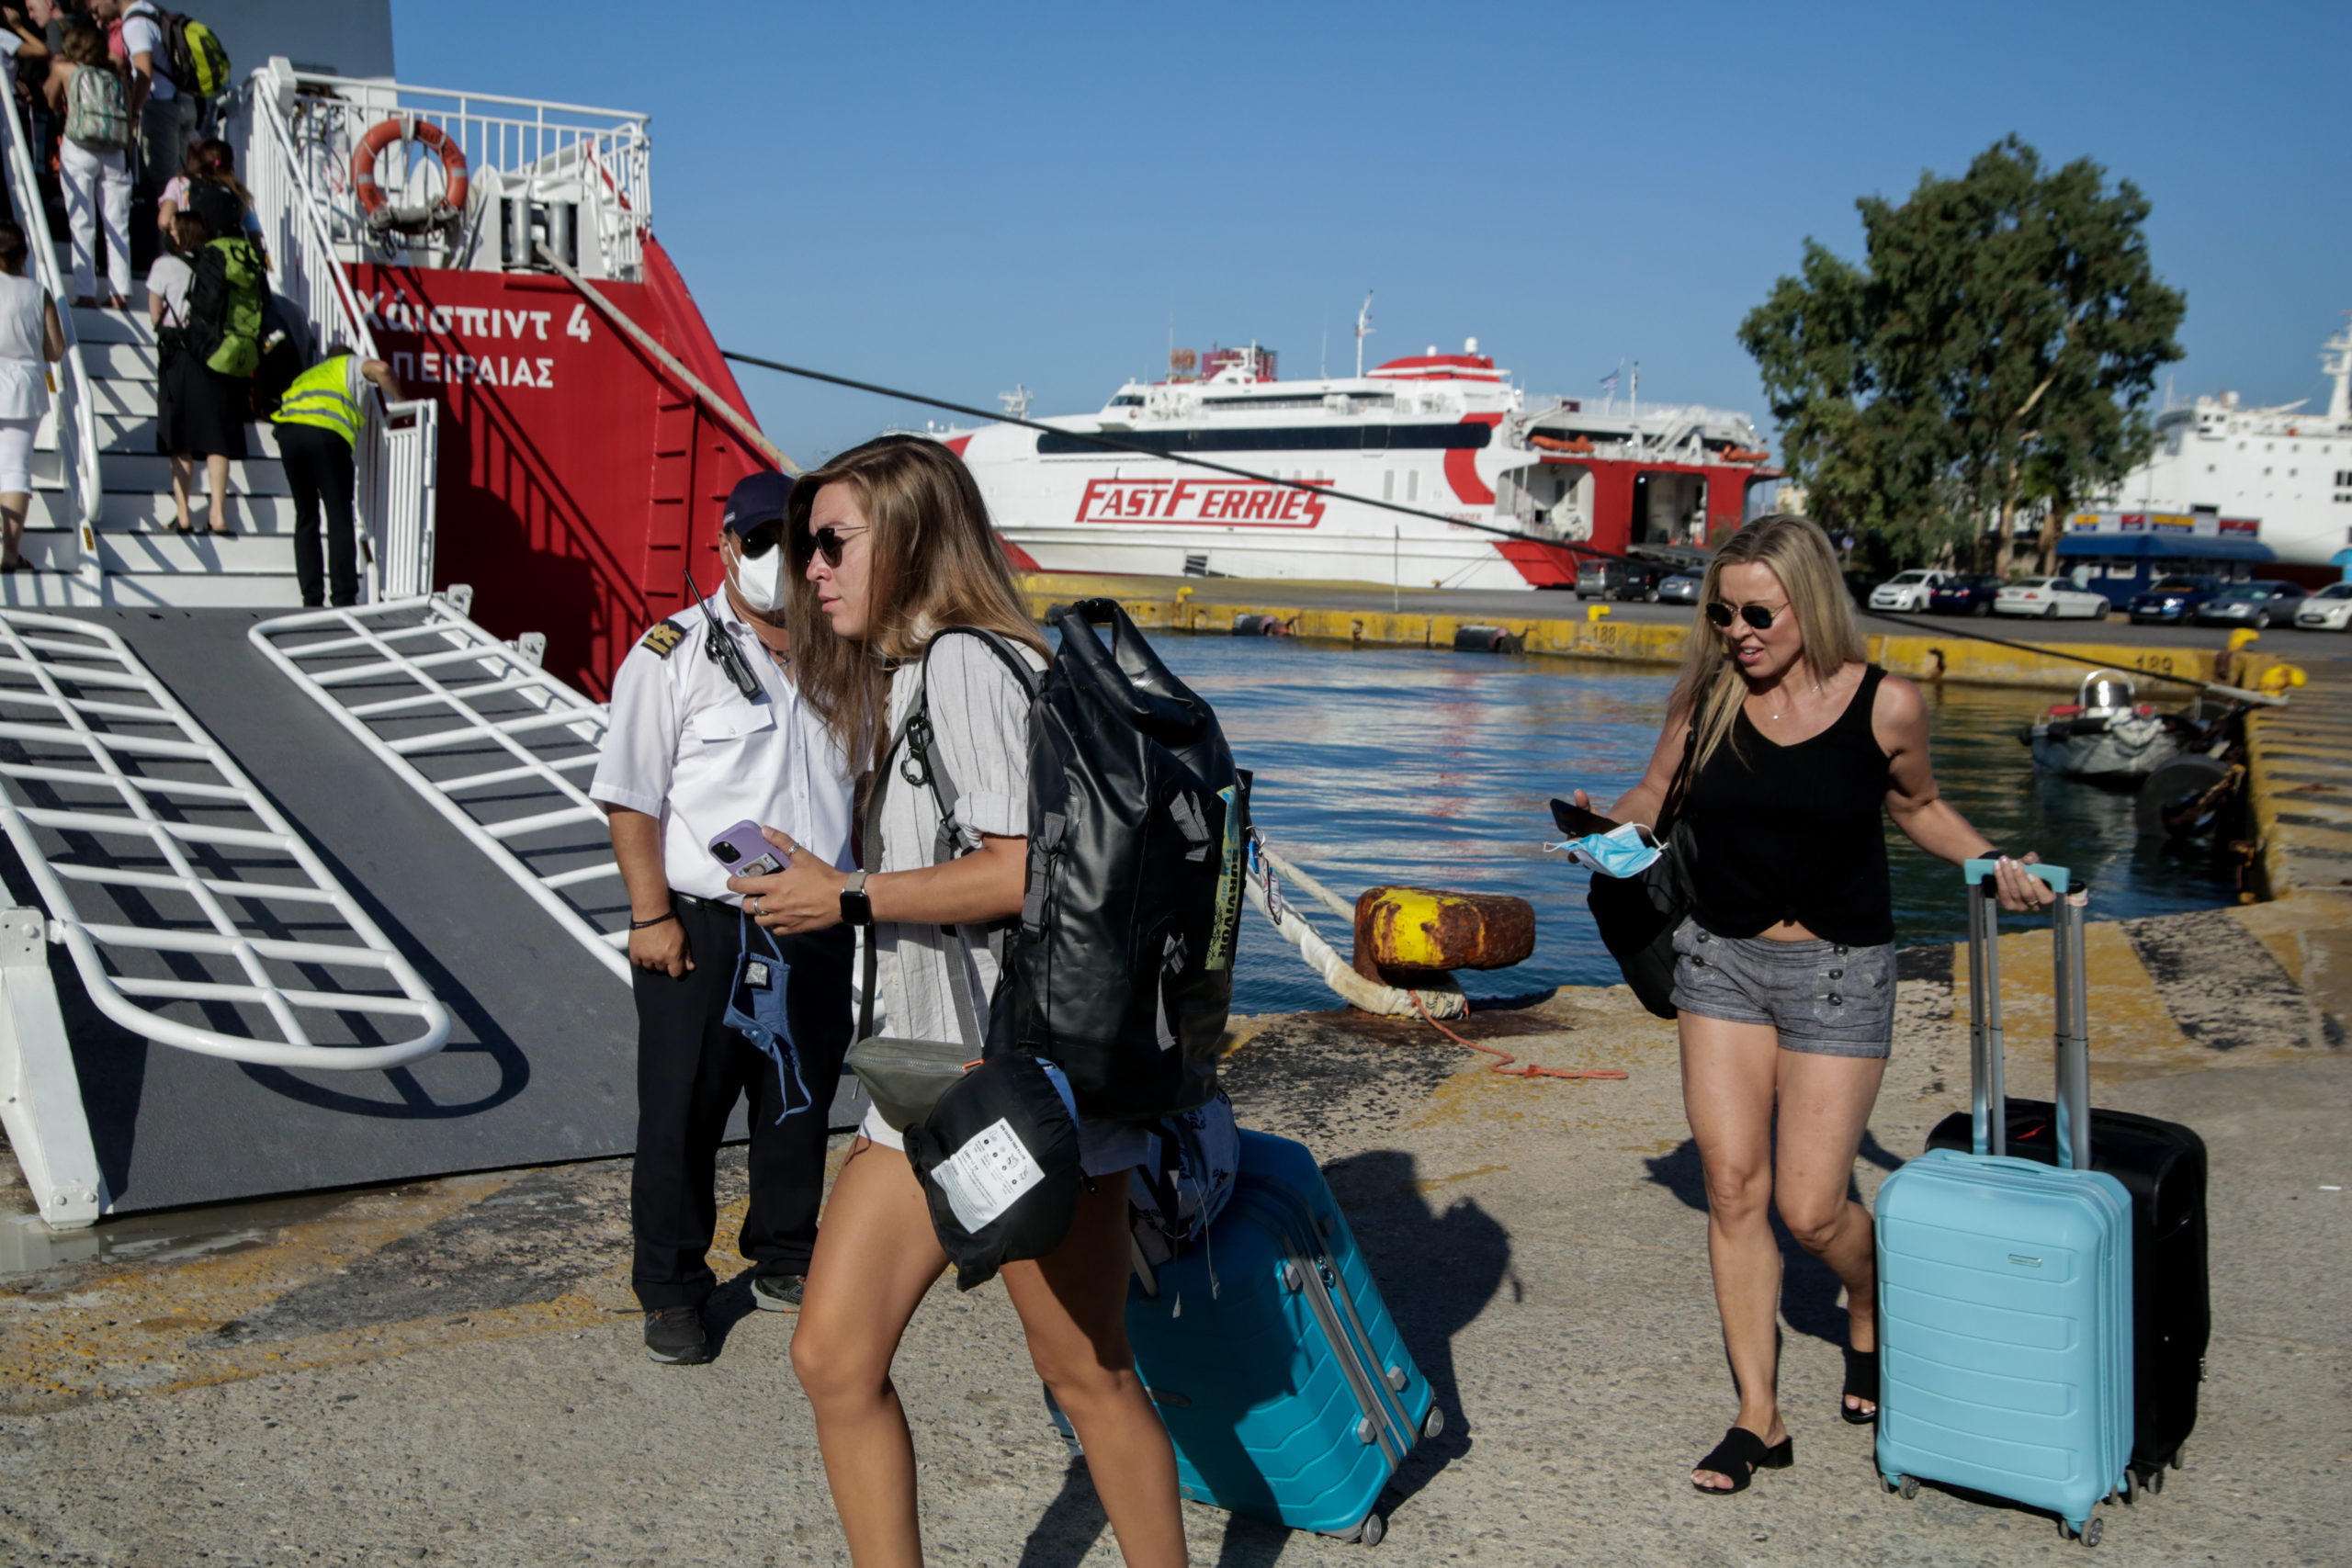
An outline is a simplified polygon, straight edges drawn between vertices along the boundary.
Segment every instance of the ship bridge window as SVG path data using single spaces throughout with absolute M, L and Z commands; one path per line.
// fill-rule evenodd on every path
M 1230 396 L 1203 398 L 1203 407 L 1229 412 L 1247 412 L 1321 409 L 1325 401 L 1322 394 L 1308 395 Z
M 1124 444 L 1169 453 L 1334 451 L 1478 450 L 1489 446 L 1493 428 L 1484 423 L 1437 424 L 1422 423 L 1310 426 L 1281 426 L 1136 431 L 1121 436 Z M 1036 449 L 1041 456 L 1100 456 L 1104 449 L 1068 432 L 1042 432 Z
M 1143 407 L 1146 400 L 1141 395 L 1123 394 L 1113 398 L 1108 406 L 1113 407 Z

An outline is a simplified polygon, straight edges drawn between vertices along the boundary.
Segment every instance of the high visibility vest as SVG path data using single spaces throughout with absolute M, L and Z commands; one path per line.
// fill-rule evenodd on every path
M 348 366 L 352 355 L 334 355 L 300 373 L 289 385 L 274 417 L 275 423 L 311 425 L 332 431 L 354 446 L 363 419 L 359 406 L 347 390 Z

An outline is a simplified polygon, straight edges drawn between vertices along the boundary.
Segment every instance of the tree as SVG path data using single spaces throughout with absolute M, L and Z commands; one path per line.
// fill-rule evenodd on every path
M 1905 203 L 1861 197 L 1867 261 L 1859 267 L 1808 239 L 1801 274 L 1783 277 L 1740 327 L 1740 341 L 1758 361 L 1792 473 L 1805 483 L 1825 525 L 1871 528 L 1889 539 L 1900 558 L 1917 562 L 1996 529 L 2006 559 L 2020 513 L 2042 511 L 2041 568 L 2049 570 L 2064 514 L 2079 500 L 2120 479 L 2149 453 L 2153 434 L 2144 411 L 2159 366 L 2182 356 L 2174 336 L 2185 311 L 2185 298 L 2155 276 L 2143 229 L 2150 205 L 2128 180 L 2108 187 L 2105 170 L 2086 158 L 2047 174 L 2036 152 L 2013 136 L 1985 151 L 1957 180 L 1926 175 Z

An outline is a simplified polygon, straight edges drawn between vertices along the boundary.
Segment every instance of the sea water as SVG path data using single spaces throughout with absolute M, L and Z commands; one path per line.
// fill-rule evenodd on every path
M 1349 900 L 1365 887 L 1390 883 L 1521 897 L 1535 906 L 1538 935 L 1534 955 L 1515 968 L 1461 976 L 1474 998 L 1522 995 L 1566 984 L 1607 985 L 1620 980 L 1584 905 L 1589 876 L 1541 847 L 1557 840 L 1547 802 L 1582 786 L 1601 808 L 1638 779 L 1657 744 L 1673 675 L 1663 668 L 1416 649 L 1357 649 L 1278 638 L 1160 633 L 1152 643 L 1170 668 L 1216 707 L 1239 764 L 1254 772 L 1253 817 L 1269 844 Z M 2016 734 L 2063 694 L 2032 689 L 1922 686 L 1930 715 L 1932 763 L 1944 797 L 2000 848 L 2064 864 L 2091 884 L 2093 919 L 2119 919 L 2234 903 L 2235 889 L 2207 850 L 2137 840 L 2130 795 L 2038 773 Z M 1909 947 L 1965 938 L 1959 870 L 1919 850 L 1887 825 L 1898 945 Z M 1335 1008 L 1339 1001 L 1253 908 L 1245 909 L 1235 1010 L 1255 1012 Z M 1351 945 L 1347 924 L 1296 893 L 1291 898 L 1344 956 Z

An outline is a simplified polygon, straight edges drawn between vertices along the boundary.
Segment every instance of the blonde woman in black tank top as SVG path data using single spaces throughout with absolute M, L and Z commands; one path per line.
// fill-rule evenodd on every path
M 2043 908 L 2052 896 L 1940 799 L 1929 768 L 1927 710 L 1915 686 L 1869 665 L 1831 545 L 1813 522 L 1781 514 L 1747 525 L 1721 547 L 1707 571 L 1689 654 L 1645 777 L 1608 809 L 1616 819 L 1655 824 L 1688 750 L 1693 765 L 1683 807 L 1697 840 L 1695 912 L 1677 934 L 1676 990 L 1686 1112 L 1704 1168 L 1714 1291 L 1739 1402 L 1736 1425 L 1691 1472 L 1692 1485 L 1713 1495 L 1745 1490 L 1755 1469 L 1786 1467 L 1794 1451 L 1775 1396 L 1781 1261 L 1769 1217 L 1774 1208 L 1800 1244 L 1833 1269 L 1847 1290 L 1849 1334 L 1842 1416 L 1851 1423 L 1873 1418 L 1877 1387 L 1872 1228 L 1869 1213 L 1846 1194 L 1891 1044 L 1894 987 L 1891 900 L 1880 810 L 1918 846 L 1947 861 L 1997 857 L 1999 901 L 2010 910 Z

